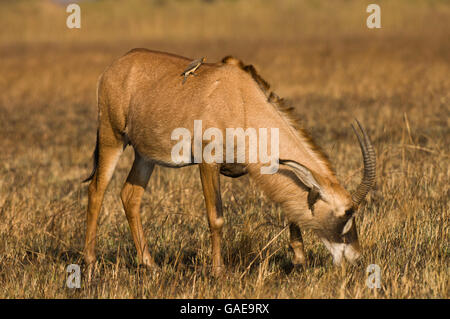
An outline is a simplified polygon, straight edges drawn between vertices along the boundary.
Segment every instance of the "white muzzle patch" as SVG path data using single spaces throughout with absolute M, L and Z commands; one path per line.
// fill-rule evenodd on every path
M 340 265 L 344 256 L 351 263 L 355 262 L 359 257 L 360 253 L 353 248 L 350 244 L 340 243 L 334 243 L 330 242 L 326 239 L 322 238 L 322 240 L 327 249 L 329 250 L 332 255 L 333 259 L 333 263 L 336 265 Z

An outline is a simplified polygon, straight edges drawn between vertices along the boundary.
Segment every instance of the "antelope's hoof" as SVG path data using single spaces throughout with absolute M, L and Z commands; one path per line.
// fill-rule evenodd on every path
M 140 261 L 139 266 L 152 273 L 152 274 L 156 274 L 161 272 L 162 271 L 161 267 L 157 265 L 155 261 L 153 259 L 149 258 L 150 259 L 144 259 L 141 263 Z
M 303 270 L 307 268 L 307 264 L 305 259 L 295 259 L 292 261 L 293 269 L 291 270 L 299 271 Z
M 214 278 L 218 278 L 222 276 L 225 272 L 225 268 L 222 264 L 221 266 L 213 266 L 212 269 L 212 275 Z
M 141 265 L 146 268 L 145 269 L 153 273 L 158 273 L 162 271 L 161 267 L 159 266 L 155 263 L 145 263 Z
M 96 260 L 96 256 L 92 254 L 85 254 L 84 256 L 84 260 L 85 264 L 89 267 L 93 265 L 94 263 L 95 265 Z
M 306 267 L 306 265 L 304 264 L 293 264 L 292 267 L 291 272 L 301 272 L 305 271 Z

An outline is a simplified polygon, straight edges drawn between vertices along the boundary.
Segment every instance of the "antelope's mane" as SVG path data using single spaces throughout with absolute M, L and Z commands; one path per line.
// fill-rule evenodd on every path
M 305 142 L 312 153 L 316 155 L 319 161 L 334 175 L 334 171 L 328 157 L 324 152 L 313 140 L 310 134 L 302 127 L 300 118 L 295 114 L 295 110 L 284 98 L 280 98 L 275 92 L 270 90 L 270 84 L 260 76 L 253 65 L 246 65 L 240 60 L 232 56 L 227 56 L 222 59 L 222 63 L 234 65 L 247 72 L 258 85 L 267 98 L 267 100 L 299 135 L 300 139 Z

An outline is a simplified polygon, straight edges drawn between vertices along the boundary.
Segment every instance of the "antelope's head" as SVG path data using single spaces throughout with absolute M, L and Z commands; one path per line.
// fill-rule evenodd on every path
M 358 133 L 354 126 L 352 125 L 359 142 L 363 157 L 364 165 L 364 172 L 362 180 L 360 184 L 352 194 L 348 192 L 339 184 L 331 182 L 328 178 L 318 175 L 303 165 L 291 160 L 280 160 L 280 164 L 284 164 L 291 168 L 302 184 L 308 188 L 308 207 L 311 213 L 311 219 L 308 223 L 322 240 L 327 248 L 331 252 L 335 264 L 340 264 L 344 256 L 348 261 L 353 262 L 360 256 L 360 249 L 355 221 L 355 215 L 360 204 L 374 184 L 376 175 L 375 162 L 376 162 L 374 149 L 365 130 L 357 120 L 362 135 Z

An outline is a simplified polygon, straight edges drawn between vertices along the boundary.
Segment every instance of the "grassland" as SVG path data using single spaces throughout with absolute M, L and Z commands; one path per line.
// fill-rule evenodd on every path
M 65 7 L 46 1 L 0 2 L 0 237 L 0 298 L 449 298 L 449 207 L 450 23 L 450 6 L 444 1 L 378 1 L 382 8 L 382 30 L 369 30 L 364 26 L 366 1 L 217 1 L 210 3 L 195 1 L 123 1 L 82 2 L 82 29 L 67 30 Z M 341 181 L 351 190 L 358 184 L 362 167 L 360 151 L 349 125 L 355 116 L 367 127 L 377 151 L 377 182 L 356 220 L 364 255 L 358 264 L 335 268 L 329 254 L 313 233 L 303 233 L 310 265 L 302 270 L 292 269 L 282 210 L 267 199 L 247 176 L 233 180 L 221 176 L 225 218 L 223 253 L 227 270 L 222 281 L 209 277 L 210 240 L 197 168 L 172 169 L 156 168 L 142 204 L 143 225 L 150 249 L 163 272 L 153 274 L 137 266 L 134 247 L 119 197 L 120 190 L 133 160 L 132 151 L 128 149 L 119 164 L 106 196 L 99 222 L 97 249 L 98 262 L 90 285 L 83 276 L 82 289 L 68 289 L 65 285 L 67 264 L 82 264 L 87 188 L 81 181 L 90 172 L 96 127 L 95 89 L 97 77 L 111 61 L 134 47 L 145 47 L 194 57 L 207 56 L 210 62 L 231 53 L 254 65 L 280 95 L 288 99 L 318 144 L 328 153 Z M 366 287 L 366 266 L 374 263 L 381 267 L 381 290 Z

